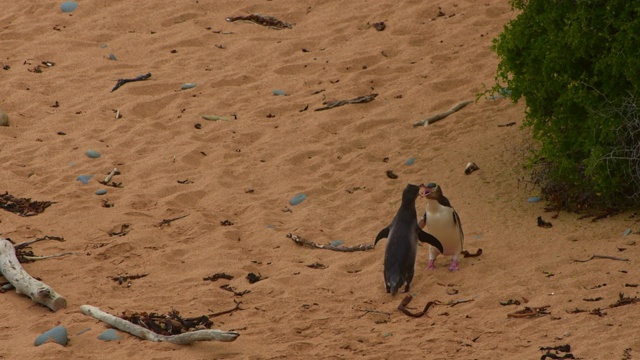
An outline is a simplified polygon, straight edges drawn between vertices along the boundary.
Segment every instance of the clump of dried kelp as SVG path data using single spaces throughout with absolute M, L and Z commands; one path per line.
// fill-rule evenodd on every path
M 7 192 L 3 193 L 5 194 L 0 194 L 0 208 L 10 212 L 15 213 L 21 216 L 27 217 L 36 215 L 42 212 L 48 207 L 53 204 L 53 202 L 47 201 L 33 201 L 29 198 L 18 198 L 12 195 Z

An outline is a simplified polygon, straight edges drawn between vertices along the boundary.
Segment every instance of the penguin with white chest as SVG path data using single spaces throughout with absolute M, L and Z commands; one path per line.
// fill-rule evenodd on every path
M 439 254 L 448 255 L 452 255 L 452 260 L 448 270 L 455 271 L 459 270 L 458 265 L 458 259 L 463 249 L 464 235 L 461 222 L 457 213 L 452 207 L 449 201 L 443 194 L 441 187 L 435 183 L 431 183 L 420 186 L 420 195 L 427 198 L 427 202 L 425 214 L 424 214 L 418 225 L 422 228 L 426 225 L 427 231 L 435 237 L 439 239 L 444 249 L 442 252 L 429 245 L 429 262 L 428 269 L 436 269 L 435 260 Z

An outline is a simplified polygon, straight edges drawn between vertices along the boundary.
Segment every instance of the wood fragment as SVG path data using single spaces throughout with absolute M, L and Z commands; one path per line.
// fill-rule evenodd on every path
M 140 81 L 146 80 L 151 77 L 151 73 L 147 73 L 147 74 L 140 75 L 134 78 L 128 78 L 118 79 L 116 85 L 112 88 L 111 92 L 115 91 L 116 90 L 126 83 Z
M 414 127 L 423 126 L 427 126 L 447 117 L 448 116 L 458 111 L 473 102 L 472 100 L 465 100 L 467 101 L 462 101 L 456 104 L 449 110 L 429 117 L 423 120 L 417 122 L 413 124 Z
M 190 344 L 197 341 L 215 341 L 230 342 L 238 339 L 239 333 L 233 331 L 211 330 L 213 329 L 199 330 L 173 335 L 161 335 L 141 326 L 132 323 L 128 321 L 105 312 L 96 307 L 88 305 L 82 305 L 80 308 L 82 313 L 95 318 L 113 327 L 145 340 L 157 342 L 167 342 L 182 345 Z
M 66 307 L 67 303 L 66 299 L 58 294 L 55 290 L 46 284 L 34 278 L 25 271 L 18 260 L 14 246 L 10 241 L 0 238 L 0 273 L 4 276 L 6 280 L 14 286 L 17 294 L 24 294 L 28 296 L 35 302 L 46 306 L 54 312 Z
M 508 317 L 513 318 L 529 318 L 538 317 L 551 314 L 548 310 L 550 304 L 545 306 L 537 307 L 525 307 L 524 309 L 511 313 L 507 314 Z
M 345 100 L 331 101 L 323 103 L 324 107 L 318 108 L 313 111 L 321 111 L 330 109 L 348 104 L 358 104 L 367 103 L 373 101 L 377 97 L 378 93 L 374 93 L 368 95 L 360 96 L 356 98 Z
M 341 246 L 336 246 L 329 244 L 318 244 L 314 242 L 304 239 L 294 234 L 289 233 L 285 236 L 291 239 L 297 244 L 301 246 L 305 246 L 314 248 L 331 250 L 335 251 L 346 252 L 365 251 L 369 250 L 374 249 L 374 244 L 362 244 L 354 246 L 347 246 L 339 245 Z
M 250 22 L 267 27 L 278 30 L 285 29 L 292 29 L 292 25 L 284 21 L 278 19 L 272 16 L 257 14 L 251 14 L 244 16 L 237 16 L 227 17 L 225 20 L 229 22 L 244 21 Z
M 191 214 L 187 214 L 177 217 L 168 219 L 164 219 L 160 222 L 158 226 L 162 227 L 163 225 L 167 225 L 174 221 L 185 218 L 186 217 L 190 215 Z
M 591 257 L 585 260 L 574 260 L 574 262 L 586 262 L 590 261 L 594 259 L 607 259 L 621 261 L 629 261 L 629 259 L 617 257 L 601 255 L 592 255 Z
M 116 281 L 121 285 L 125 282 L 132 280 L 143 278 L 149 275 L 147 274 L 149 273 L 145 273 L 141 274 L 127 275 L 111 276 L 107 277 L 114 281 Z
M 223 278 L 221 279 L 231 280 L 235 277 L 234 276 L 224 273 L 217 273 L 213 275 L 208 277 L 203 278 L 203 280 L 207 281 L 218 281 L 216 280 Z

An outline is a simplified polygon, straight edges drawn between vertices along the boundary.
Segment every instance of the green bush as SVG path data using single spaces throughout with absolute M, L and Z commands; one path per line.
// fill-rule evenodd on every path
M 547 200 L 565 209 L 576 210 L 594 207 L 621 207 L 636 206 L 640 197 L 640 122 L 638 115 L 639 100 L 636 95 L 640 84 L 640 1 L 634 0 L 511 0 L 511 7 L 519 12 L 517 17 L 506 25 L 503 32 L 493 40 L 492 48 L 500 58 L 493 92 L 505 93 L 505 88 L 514 102 L 524 97 L 526 108 L 525 126 L 531 127 L 534 139 L 540 144 L 532 161 L 534 172 Z

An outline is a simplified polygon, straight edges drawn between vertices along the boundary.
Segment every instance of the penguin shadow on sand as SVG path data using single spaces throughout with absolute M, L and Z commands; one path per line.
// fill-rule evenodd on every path
M 375 239 L 374 246 L 383 238 L 388 238 L 384 259 L 384 279 L 386 292 L 395 295 L 401 287 L 405 285 L 404 292 L 410 291 L 410 285 L 413 278 L 417 253 L 418 241 L 425 242 L 442 252 L 444 251 L 442 244 L 437 238 L 421 229 L 418 224 L 416 208 L 416 200 L 420 194 L 421 186 L 408 184 L 403 191 L 401 205 L 391 223 L 379 232 Z

